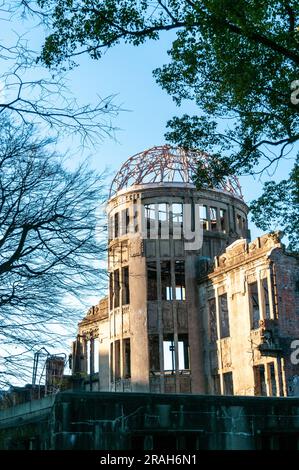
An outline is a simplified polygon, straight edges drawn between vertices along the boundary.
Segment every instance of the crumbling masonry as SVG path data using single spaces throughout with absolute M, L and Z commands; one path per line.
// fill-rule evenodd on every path
M 251 242 L 247 222 L 248 208 L 245 204 L 237 178 L 226 180 L 216 187 L 203 183 L 200 191 L 194 186 L 192 178 L 199 162 L 205 166 L 209 165 L 208 155 L 165 146 L 154 148 L 133 157 L 124 164 L 113 180 L 108 205 L 109 236 L 108 249 L 109 295 L 92 308 L 79 325 L 79 332 L 73 348 L 73 376 L 79 387 L 96 391 L 120 391 L 274 396 L 299 395 L 299 370 L 294 341 L 299 339 L 299 319 L 298 298 L 299 266 L 298 257 L 285 253 L 278 234 L 268 234 Z M 193 244 L 186 237 L 185 227 L 187 223 L 194 236 Z M 200 232 L 202 243 L 196 244 L 196 231 Z

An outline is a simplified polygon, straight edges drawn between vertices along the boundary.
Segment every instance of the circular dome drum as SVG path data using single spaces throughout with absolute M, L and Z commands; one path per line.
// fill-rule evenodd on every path
M 116 174 L 112 182 L 110 189 L 110 197 L 122 190 L 134 185 L 161 183 L 177 183 L 194 184 L 193 178 L 197 171 L 199 164 L 204 165 L 205 169 L 209 167 L 211 158 L 207 153 L 196 150 L 187 150 L 183 148 L 165 145 L 163 146 L 157 146 L 137 154 L 129 158 L 122 166 Z M 226 177 L 213 188 L 230 193 L 243 200 L 240 184 L 238 178 L 234 177 Z

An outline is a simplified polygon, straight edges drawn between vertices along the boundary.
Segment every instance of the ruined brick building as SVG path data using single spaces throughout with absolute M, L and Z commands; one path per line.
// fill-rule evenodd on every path
M 130 158 L 117 173 L 112 183 L 107 209 L 109 225 L 108 256 L 109 288 L 107 297 L 91 308 L 79 325 L 78 337 L 73 346 L 72 362 L 73 376 L 85 390 L 106 391 L 282 396 L 299 395 L 299 370 L 295 347 L 299 348 L 299 284 L 299 268 L 298 257 L 285 253 L 279 234 L 267 234 L 251 242 L 247 221 L 248 208 L 243 199 L 238 180 L 233 177 L 214 187 L 204 182 L 200 190 L 196 189 L 193 178 L 199 162 L 205 166 L 210 165 L 207 154 L 164 146 L 154 148 Z

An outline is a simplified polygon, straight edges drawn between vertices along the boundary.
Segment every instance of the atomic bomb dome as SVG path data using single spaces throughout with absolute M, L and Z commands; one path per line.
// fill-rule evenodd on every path
M 107 317 L 102 323 L 100 352 L 102 350 L 100 374 L 101 390 L 122 391 L 141 391 L 163 393 L 204 393 L 207 388 L 203 345 L 206 338 L 198 301 L 198 273 L 203 274 L 215 257 L 223 254 L 229 245 L 242 237 L 244 244 L 249 237 L 247 218 L 248 208 L 243 200 L 239 181 L 236 177 L 226 178 L 212 187 L 210 175 L 213 162 L 208 153 L 163 145 L 146 150 L 131 157 L 123 164 L 112 181 L 107 209 L 109 233 L 108 246 L 109 293 L 106 307 Z M 199 190 L 193 182 L 199 167 L 206 169 L 207 177 Z M 215 295 L 213 288 L 209 293 L 210 297 Z M 220 290 L 219 299 L 224 291 Z
M 179 183 L 189 185 L 193 185 L 193 178 L 196 173 L 199 163 L 203 164 L 208 169 L 212 158 L 206 153 L 198 150 L 189 150 L 182 148 L 165 145 L 154 147 L 139 153 L 129 158 L 121 167 L 113 179 L 110 189 L 110 198 L 117 193 L 117 192 L 135 185 L 170 183 Z M 214 189 L 221 190 L 232 194 L 236 197 L 243 199 L 240 185 L 237 177 L 224 178 Z
M 251 395 L 288 396 L 289 383 L 297 384 L 298 366 L 291 363 L 288 344 L 299 335 L 299 323 L 295 313 L 296 298 L 295 293 L 296 275 L 294 259 L 283 253 L 279 239 L 276 234 L 268 234 L 251 242 L 247 216 L 249 209 L 243 199 L 238 179 L 234 177 L 225 179 L 214 187 L 210 182 L 214 160 L 207 153 L 168 146 L 153 147 L 129 158 L 120 169 L 113 180 L 107 205 L 108 245 L 107 250 L 109 281 L 108 296 L 90 310 L 79 326 L 79 334 L 74 345 L 74 375 L 83 377 L 85 389 L 98 391 L 215 395 L 215 404 L 217 395 Z M 181 412 L 181 407 L 178 412 L 187 427 L 186 442 L 190 440 L 190 428 L 185 418 L 192 415 L 190 409 Z M 198 168 L 207 170 L 200 187 L 194 185 L 194 175 L 199 174 Z M 146 430 L 146 448 L 154 448 L 154 430 L 151 437 Z M 170 407 L 163 405 L 163 419 L 171 415 Z M 285 317 L 287 304 L 293 307 L 287 321 Z M 286 275 L 289 280 L 290 290 L 285 290 L 284 281 Z M 196 433 L 196 448 L 203 448 L 200 439 Z M 151 413 L 156 418 L 157 410 L 156 406 Z M 201 414 L 197 426 L 202 427 Z M 294 282 L 289 276 L 294 271 Z M 220 435 L 223 428 L 220 422 Z

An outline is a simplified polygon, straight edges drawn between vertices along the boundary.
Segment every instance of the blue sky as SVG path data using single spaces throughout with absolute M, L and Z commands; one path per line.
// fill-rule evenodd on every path
M 115 139 L 106 137 L 103 142 L 95 142 L 95 146 L 81 148 L 77 138 L 60 138 L 58 143 L 57 150 L 63 152 L 67 150 L 70 156 L 69 164 L 72 165 L 82 158 L 90 156 L 90 163 L 93 168 L 100 171 L 108 167 L 111 176 L 127 158 L 148 148 L 165 143 L 164 135 L 166 128 L 166 122 L 175 115 L 180 115 L 185 113 L 196 114 L 199 109 L 191 102 L 185 102 L 179 109 L 170 98 L 156 83 L 151 72 L 168 61 L 167 51 L 170 47 L 175 33 L 162 33 L 159 41 L 150 41 L 138 47 L 123 44 L 111 49 L 98 61 L 94 61 L 87 56 L 80 56 L 79 65 L 67 74 L 69 90 L 82 105 L 96 102 L 99 95 L 103 98 L 110 95 L 115 95 L 114 102 L 122 108 L 117 118 L 112 119 L 112 125 L 118 129 L 115 133 Z M 37 27 L 30 29 L 31 24 L 27 21 L 7 22 L 5 27 L 3 21 L 0 36 L 1 41 L 15 43 L 15 31 L 19 34 L 25 33 L 30 47 L 36 50 L 40 49 L 45 33 L 41 28 Z M 260 195 L 263 182 L 251 176 L 244 176 L 240 178 L 245 201 L 248 202 Z M 292 166 L 292 162 L 284 161 L 277 170 L 273 178 L 279 180 L 287 176 Z M 252 239 L 262 232 L 251 224 Z

